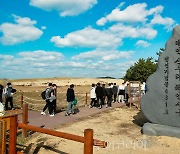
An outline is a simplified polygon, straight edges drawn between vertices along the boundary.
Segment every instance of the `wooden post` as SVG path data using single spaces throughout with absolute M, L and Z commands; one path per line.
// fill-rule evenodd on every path
M 10 123 L 9 138 L 9 154 L 16 154 L 16 148 L 17 134 L 17 115 L 10 117 Z
M 24 103 L 26 104 L 23 104 L 22 108 L 23 112 L 22 117 L 22 123 L 24 124 L 28 124 L 28 104 Z M 23 128 L 22 131 L 22 135 L 25 139 L 28 135 L 27 132 L 27 130 Z
M 21 94 L 21 105 L 20 103 L 21 107 L 22 109 L 23 103 L 23 94 Z
M 0 153 L 2 154 L 6 154 L 6 133 L 7 127 L 6 126 L 6 122 L 7 121 L 4 120 L 0 121 Z
M 93 143 L 94 145 L 93 140 L 93 130 L 91 129 L 85 129 L 84 134 L 85 141 L 84 142 L 84 154 L 93 154 Z
M 84 97 L 86 97 L 85 100 L 85 106 L 87 106 L 88 97 L 87 94 L 88 95 L 86 91 L 86 96 Z

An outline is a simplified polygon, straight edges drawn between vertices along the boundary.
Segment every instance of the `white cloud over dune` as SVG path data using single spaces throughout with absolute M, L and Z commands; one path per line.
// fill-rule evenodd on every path
M 58 11 L 60 16 L 71 16 L 78 15 L 90 9 L 96 4 L 97 4 L 97 0 L 30 0 L 30 5 L 48 11 L 54 10 Z
M 53 36 L 50 41 L 54 43 L 55 43 L 56 46 L 61 47 L 115 47 L 121 45 L 121 38 L 116 37 L 115 35 L 108 31 L 103 31 L 95 29 L 91 27 L 86 27 L 86 28 L 72 32 L 68 34 L 63 38 L 60 36 Z

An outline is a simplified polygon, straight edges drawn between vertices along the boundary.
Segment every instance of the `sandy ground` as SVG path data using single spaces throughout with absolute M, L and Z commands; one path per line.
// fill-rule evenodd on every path
M 85 85 L 91 85 L 92 83 L 96 83 L 95 84 L 99 82 L 102 83 L 108 84 L 109 83 L 115 83 L 120 84 L 124 81 L 121 79 L 109 79 L 93 78 L 53 78 L 51 79 L 32 79 L 16 80 L 12 80 L 13 85 L 17 85 L 32 86 L 45 86 L 50 82 L 56 83 L 59 86 L 66 86 L 71 84 L 84 86 Z
M 118 108 L 88 117 L 82 119 L 77 122 L 64 125 L 60 126 L 57 130 L 60 131 L 78 135 L 83 136 L 85 129 L 90 128 L 94 129 L 94 138 L 96 139 L 103 140 L 108 142 L 108 148 L 102 148 L 94 147 L 94 154 L 118 154 L 120 153 L 124 154 L 128 153 L 133 154 L 145 153 L 156 154 L 176 154 L 180 153 L 180 140 L 176 138 L 168 137 L 158 137 L 146 136 L 141 134 L 141 129 L 143 125 L 146 120 L 139 110 L 132 108 L 132 109 L 126 107 L 122 108 Z M 99 82 L 104 83 L 115 82 L 119 84 L 123 82 L 123 80 L 101 79 L 96 79 L 84 78 L 80 79 L 60 78 L 56 78 L 52 79 L 38 79 L 16 80 L 11 81 L 13 85 L 18 91 L 14 97 L 14 102 L 16 106 L 20 105 L 20 97 L 22 93 L 33 100 L 26 99 L 24 100 L 30 103 L 29 106 L 33 109 L 42 109 L 44 103 L 40 95 L 49 81 L 57 84 L 59 86 L 58 91 L 58 107 L 62 108 L 66 102 L 65 99 L 65 94 L 67 89 L 70 84 L 75 83 L 75 91 L 77 94 L 80 106 L 85 104 L 85 93 L 90 91 L 91 84 Z M 76 142 L 55 137 L 43 134 L 36 133 L 30 136 L 27 140 L 26 149 L 26 153 L 33 154 L 79 154 L 83 153 L 83 144 Z M 0 80 L 0 84 L 5 82 Z M 88 101 L 90 100 L 88 96 Z
M 122 108 L 118 108 L 88 117 L 81 120 L 77 122 L 64 125 L 57 129 L 59 131 L 65 132 L 78 135 L 83 136 L 84 129 L 91 128 L 94 130 L 94 138 L 96 139 L 103 140 L 108 142 L 108 148 L 102 148 L 94 147 L 94 154 L 117 154 L 121 153 L 124 154 L 128 153 L 133 154 L 145 153 L 152 154 L 156 153 L 161 154 L 176 154 L 180 153 L 180 140 L 176 138 L 168 137 L 160 136 L 162 137 L 155 137 L 143 135 L 141 133 L 141 127 L 146 120 L 141 113 L 141 112 L 134 108 L 130 109 L 126 107 Z M 43 134 L 33 134 L 26 145 L 30 147 L 29 153 L 48 154 L 79 154 L 83 153 L 83 144 L 76 142 L 55 137 Z

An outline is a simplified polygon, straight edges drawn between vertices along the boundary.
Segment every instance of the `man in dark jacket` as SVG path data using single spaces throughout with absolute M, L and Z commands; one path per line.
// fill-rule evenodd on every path
M 70 115 L 69 112 L 70 109 L 71 111 L 71 113 L 74 114 L 73 104 L 74 102 L 75 96 L 74 91 L 73 87 L 74 89 L 74 85 L 72 84 L 71 83 L 70 88 L 68 88 L 66 96 L 67 96 L 67 100 L 68 104 L 65 115 L 66 116 Z
M 113 88 L 113 93 L 114 99 L 114 103 L 116 103 L 117 98 L 118 88 L 116 84 L 117 83 L 114 83 Z
M 104 93 L 103 89 L 100 85 L 100 83 L 97 83 L 97 86 L 95 90 L 97 99 L 97 106 L 98 104 L 97 108 L 99 105 L 99 109 L 101 109 L 103 104 L 104 104 L 104 100 L 103 99 Z M 100 99 L 100 103 L 99 101 Z
M 107 94 L 107 100 L 108 98 L 107 102 L 107 106 L 105 107 L 112 107 L 112 102 L 113 90 L 111 86 L 111 83 L 107 84 L 109 85 L 106 90 Z
M 13 104 L 13 96 L 16 91 L 16 90 L 12 88 L 12 84 L 10 83 L 11 82 L 7 83 L 7 85 L 4 90 L 5 100 L 5 110 L 8 110 L 8 102 L 10 102 L 11 110 L 13 110 L 14 109 Z
M 0 84 L 0 101 L 2 104 L 2 99 L 3 89 L 3 85 Z

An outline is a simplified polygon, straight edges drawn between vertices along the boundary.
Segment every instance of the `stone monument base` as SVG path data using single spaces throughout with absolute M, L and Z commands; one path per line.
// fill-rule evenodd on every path
M 164 125 L 149 123 L 145 123 L 142 130 L 143 134 L 153 136 L 168 136 L 180 138 L 180 129 L 179 127 L 175 127 Z

